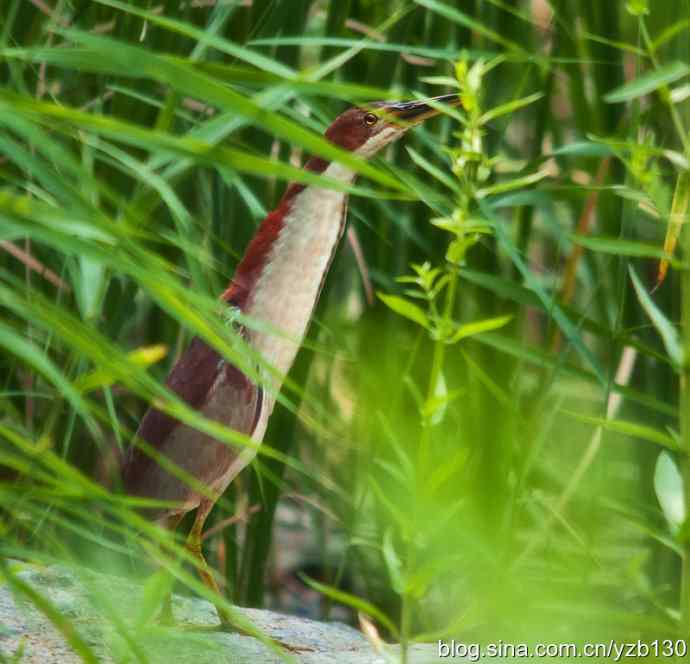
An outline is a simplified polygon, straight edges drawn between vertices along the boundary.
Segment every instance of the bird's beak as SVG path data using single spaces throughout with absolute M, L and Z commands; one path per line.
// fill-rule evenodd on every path
M 461 102 L 459 95 L 455 94 L 450 94 L 422 100 L 407 102 L 395 102 L 385 103 L 380 106 L 385 115 L 392 119 L 407 123 L 417 124 L 440 113 L 436 105 L 441 104 L 445 104 L 451 106 L 458 106 Z

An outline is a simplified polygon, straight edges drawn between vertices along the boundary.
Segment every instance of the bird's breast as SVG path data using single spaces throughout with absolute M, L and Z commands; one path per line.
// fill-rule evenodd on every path
M 313 187 L 308 187 L 296 196 L 287 214 L 281 231 L 274 243 L 265 266 L 257 282 L 245 312 L 250 317 L 264 324 L 261 330 L 253 330 L 250 335 L 252 344 L 262 354 L 263 358 L 283 375 L 289 370 L 304 335 L 318 297 L 323 280 L 342 232 L 345 193 Z

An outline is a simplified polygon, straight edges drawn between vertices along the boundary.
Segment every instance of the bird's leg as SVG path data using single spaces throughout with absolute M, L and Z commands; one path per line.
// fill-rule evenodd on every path
M 191 529 L 187 540 L 186 547 L 189 553 L 198 560 L 197 571 L 202 582 L 218 596 L 222 595 L 215 579 L 203 555 L 202 548 L 202 536 L 204 523 L 214 504 L 211 500 L 203 499 L 198 508 L 194 523 Z M 216 605 L 216 609 L 220 620 L 220 629 L 231 631 L 239 631 L 233 621 L 230 613 L 220 606 Z
M 188 552 L 198 560 L 197 570 L 203 583 L 213 591 L 217 596 L 221 596 L 219 587 L 203 555 L 202 548 L 202 536 L 204 523 L 214 504 L 211 500 L 203 499 L 198 508 L 194 523 L 188 537 L 186 545 Z M 247 636 L 253 637 L 257 635 L 245 630 L 237 624 L 232 615 L 222 607 L 216 604 L 216 609 L 220 620 L 220 624 L 211 628 L 214 630 L 227 631 Z M 274 643 L 290 651 L 300 651 L 292 645 L 272 638 Z

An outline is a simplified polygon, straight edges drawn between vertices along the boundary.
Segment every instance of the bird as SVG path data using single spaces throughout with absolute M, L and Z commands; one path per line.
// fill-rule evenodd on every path
M 267 366 L 275 368 L 266 379 L 253 380 L 199 337 L 194 337 L 171 370 L 165 386 L 201 414 L 251 438 L 255 446 L 232 447 L 152 406 L 145 414 L 135 435 L 208 489 L 202 494 L 177 476 L 170 473 L 139 445 L 131 445 L 122 466 L 122 486 L 128 495 L 166 501 L 169 507 L 145 510 L 147 519 L 174 533 L 186 513 L 197 510 L 186 541 L 186 548 L 196 561 L 201 581 L 218 596 L 218 585 L 203 556 L 201 545 L 204 523 L 214 505 L 240 471 L 250 463 L 263 439 L 283 378 L 289 370 L 304 337 L 345 226 L 347 211 L 347 193 L 313 184 L 290 183 L 276 207 L 258 227 L 226 290 L 221 294 L 221 302 L 232 320 L 245 319 L 262 323 L 256 327 L 234 322 L 234 329 Z M 375 102 L 350 108 L 338 116 L 324 133 L 327 141 L 367 160 L 404 135 L 408 129 L 437 114 L 443 105 L 454 106 L 460 103 L 459 95 L 452 94 L 414 101 Z M 351 185 L 357 174 L 347 166 L 314 155 L 305 162 L 304 169 Z M 223 607 L 216 605 L 221 628 L 234 629 L 232 617 Z M 167 621 L 172 621 L 172 606 L 169 596 L 161 612 Z

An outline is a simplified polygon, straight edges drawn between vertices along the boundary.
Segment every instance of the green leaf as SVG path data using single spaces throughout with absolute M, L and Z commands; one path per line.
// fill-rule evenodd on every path
M 425 490 L 430 496 L 434 496 L 439 489 L 443 487 L 446 482 L 461 472 L 463 467 L 467 462 L 469 454 L 468 449 L 459 449 L 449 458 L 433 469 L 425 483 Z
M 252 46 L 306 46 L 310 47 L 319 46 L 350 48 L 354 47 L 360 50 L 366 50 L 401 53 L 448 60 L 452 60 L 461 56 L 461 50 L 452 47 L 442 48 L 432 48 L 425 46 L 403 43 L 373 41 L 369 39 L 355 39 L 336 37 L 302 36 L 298 37 L 277 37 L 254 39 L 247 43 Z M 496 54 L 482 51 L 481 55 L 490 56 Z M 449 79 L 457 83 L 455 79 Z
M 572 242 L 591 250 L 603 253 L 621 256 L 661 258 L 669 260 L 673 260 L 671 256 L 658 246 L 627 240 L 623 240 L 618 238 L 604 237 L 596 237 L 573 234 L 568 237 Z
M 420 411 L 424 420 L 430 422 L 431 425 L 436 426 L 442 422 L 446 414 L 448 404 L 463 394 L 464 390 L 460 389 L 458 390 L 448 391 L 443 371 L 439 371 L 438 379 L 435 388 L 433 396 L 425 400 L 421 406 Z
M 651 427 L 627 421 L 616 419 L 610 419 L 585 415 L 584 414 L 563 409 L 562 412 L 566 415 L 574 419 L 601 427 L 606 430 L 654 443 L 673 450 L 678 450 L 680 445 L 670 436 Z
M 664 86 L 672 83 L 687 75 L 690 71 L 690 67 L 686 64 L 682 62 L 674 62 L 643 75 L 624 85 L 616 88 L 604 96 L 604 100 L 609 103 L 618 103 L 632 100 L 650 93 Z
M 119 2 L 115 0 L 94 0 L 99 4 L 115 8 L 134 15 L 174 33 L 194 39 L 199 44 L 209 46 L 238 60 L 244 61 L 260 69 L 274 74 L 285 79 L 290 80 L 295 77 L 295 72 L 284 64 L 206 31 L 197 28 L 189 22 L 180 21 L 140 9 L 131 4 Z
M 610 146 L 595 142 L 589 141 L 577 141 L 562 146 L 552 151 L 553 155 L 565 156 L 594 157 L 600 158 L 610 156 L 615 153 Z
M 625 42 L 613 40 L 586 32 L 584 32 L 583 37 L 588 40 L 604 44 L 613 48 L 633 53 L 638 56 L 643 57 L 649 57 L 646 51 L 631 44 Z
M 627 12 L 631 15 L 635 17 L 640 17 L 649 14 L 649 9 L 648 0 L 627 0 L 625 6 Z
M 516 413 L 518 412 L 518 407 L 511 396 L 501 388 L 477 362 L 473 359 L 471 355 L 463 350 L 460 351 L 470 371 L 492 396 L 505 408 Z
M 652 43 L 652 50 L 656 51 L 664 44 L 675 37 L 677 35 L 690 27 L 690 18 L 684 20 L 678 21 L 662 30 L 661 32 Z
M 430 329 L 430 322 L 425 312 L 420 307 L 401 297 L 393 295 L 389 295 L 377 292 L 377 295 L 382 302 L 392 310 L 401 315 L 417 323 L 426 329 Z
M 94 422 L 87 404 L 79 393 L 53 362 L 45 352 L 4 323 L 0 323 L 0 347 L 4 348 L 6 352 L 13 354 L 34 371 L 39 373 L 52 383 L 57 389 L 93 428 Z M 0 293 L 0 305 L 5 306 L 4 302 Z
M 498 329 L 506 325 L 514 316 L 508 315 L 482 320 L 460 325 L 448 341 L 448 343 L 453 344 L 464 338 L 476 335 L 485 332 Z
M 105 286 L 105 272 L 102 264 L 82 255 L 79 259 L 79 277 L 73 281 L 79 302 L 82 315 L 85 318 L 95 318 L 101 314 L 101 308 L 103 304 L 103 294 Z
M 395 520 L 401 533 L 405 538 L 411 535 L 408 532 L 410 523 L 408 518 L 390 496 L 380 485 L 373 476 L 369 476 L 369 482 L 374 494 L 381 504 Z
M 607 384 L 604 372 L 597 358 L 585 344 L 578 329 L 569 319 L 561 308 L 547 292 L 526 264 L 523 258 L 506 231 L 502 222 L 496 216 L 488 204 L 484 201 L 480 201 L 480 208 L 487 218 L 491 220 L 499 243 L 509 255 L 513 263 L 524 279 L 525 285 L 537 295 L 545 310 L 548 311 L 565 336 L 585 362 L 592 368 L 601 385 Z
M 541 93 L 534 93 L 526 97 L 508 102 L 492 109 L 483 114 L 478 121 L 480 125 L 486 124 L 494 119 L 506 114 L 514 112 L 542 98 L 545 94 L 540 92 Z
M 388 629 L 392 634 L 397 635 L 398 631 L 393 622 L 379 609 L 367 601 L 338 589 L 318 582 L 300 573 L 300 578 L 309 586 L 315 590 L 330 598 L 365 614 L 376 620 Z
M 437 180 L 453 191 L 458 191 L 458 182 L 451 176 L 433 164 L 411 147 L 405 147 L 408 153 L 416 165 L 424 170 Z
M 677 533 L 685 520 L 687 512 L 685 502 L 683 487 L 683 479 L 673 458 L 668 452 L 662 451 L 657 459 L 654 474 L 654 489 L 663 513 L 672 533 Z
M 391 585 L 393 589 L 397 594 L 402 595 L 406 589 L 406 582 L 404 576 L 402 563 L 395 549 L 393 538 L 393 530 L 389 527 L 384 534 L 382 549 L 384 561 L 391 581 Z
M 584 330 L 595 335 L 607 343 L 620 343 L 634 347 L 642 353 L 659 361 L 671 364 L 671 362 L 662 351 L 658 351 L 646 343 L 642 343 L 633 333 L 620 330 L 614 330 L 600 323 L 574 307 L 563 307 L 564 314 L 575 324 L 581 325 Z M 511 300 L 524 306 L 536 308 L 548 314 L 548 312 L 534 292 L 513 281 L 487 273 L 463 268 L 461 275 L 464 279 L 503 298 Z
M 451 241 L 447 248 L 445 258 L 448 263 L 459 266 L 463 264 L 467 250 L 479 241 L 479 235 L 466 235 L 460 234 L 459 237 Z
M 402 469 L 408 477 L 412 482 L 415 475 L 415 465 L 399 439 L 398 441 L 398 433 L 388 420 L 383 413 L 379 412 L 378 415 L 385 434 L 386 441 L 396 456 L 398 467 Z M 408 375 L 403 378 L 405 382 L 409 381 Z
M 559 357 L 547 353 L 537 346 L 517 341 L 506 335 L 496 332 L 488 332 L 476 337 L 476 341 L 533 366 L 561 372 L 565 375 L 585 380 L 592 383 L 597 382 L 598 378 L 591 372 L 575 366 Z M 631 401 L 645 406 L 668 417 L 677 417 L 676 407 L 664 400 L 656 398 L 646 393 L 615 383 L 611 387 L 612 391 L 620 394 Z
M 152 151 L 167 150 L 182 156 L 195 158 L 198 163 L 222 166 L 235 170 L 265 177 L 274 176 L 281 179 L 320 185 L 338 190 L 357 192 L 357 188 L 272 159 L 249 154 L 244 151 L 212 144 L 189 136 L 178 137 L 168 133 L 146 128 L 108 116 L 89 113 L 62 105 L 35 101 L 31 98 L 0 91 L 0 111 L 14 112 L 36 118 L 41 123 L 53 125 L 58 121 L 111 137 L 115 140 Z M 85 223 L 81 232 L 89 232 L 89 225 Z
M 477 190 L 476 195 L 478 199 L 484 198 L 488 196 L 515 190 L 535 184 L 549 175 L 547 171 L 539 171 L 528 175 L 511 179 L 486 187 Z
M 656 305 L 640 281 L 632 266 L 629 266 L 629 273 L 640 304 L 645 311 L 648 317 L 662 338 L 666 351 L 673 364 L 678 368 L 683 365 L 683 353 L 678 333 L 675 328 Z
M 431 10 L 452 21 L 469 29 L 502 46 L 510 51 L 521 53 L 525 53 L 524 48 L 519 44 L 505 38 L 499 33 L 489 28 L 483 23 L 473 18 L 467 14 L 452 6 L 435 0 L 415 0 L 416 4 Z
M 74 387 L 81 392 L 86 392 L 105 387 L 110 387 L 115 381 L 115 377 L 102 369 L 97 368 L 87 374 L 83 374 L 74 381 Z M 147 367 L 159 361 L 167 355 L 168 351 L 168 347 L 162 344 L 141 347 L 127 354 L 127 360 L 132 362 L 135 366 Z
M 172 591 L 174 578 L 167 569 L 163 568 L 157 570 L 149 576 L 143 584 L 141 600 L 137 608 L 137 619 L 136 624 L 146 624 L 154 620 L 160 609 L 166 596 Z
M 467 268 L 463 268 L 459 274 L 462 278 L 475 285 L 488 290 L 501 298 L 509 299 L 521 305 L 525 306 L 541 308 L 542 306 L 540 300 L 534 292 L 515 281 L 486 272 L 477 271 Z
M 127 75 L 137 78 L 147 78 L 172 87 L 176 91 L 232 112 L 265 129 L 273 134 L 324 158 L 337 161 L 364 175 L 399 190 L 406 190 L 399 181 L 350 152 L 340 148 L 294 121 L 260 106 L 254 100 L 236 92 L 217 79 L 202 73 L 190 62 L 160 54 L 116 40 L 71 29 L 58 29 L 59 33 L 97 52 L 106 70 L 118 75 Z M 33 60 L 30 50 L 22 51 L 18 50 L 12 55 L 29 60 Z M 2 90 L 3 99 L 12 99 L 17 103 L 23 98 Z M 79 112 L 75 108 L 61 116 L 73 116 Z M 244 151 L 243 155 L 250 160 L 258 158 Z M 53 117 L 61 117 L 60 113 L 54 110 Z M 132 67 L 133 62 L 137 62 L 137 68 Z M 7 51 L 0 51 L 5 56 Z M 46 110 L 51 105 L 45 104 Z

